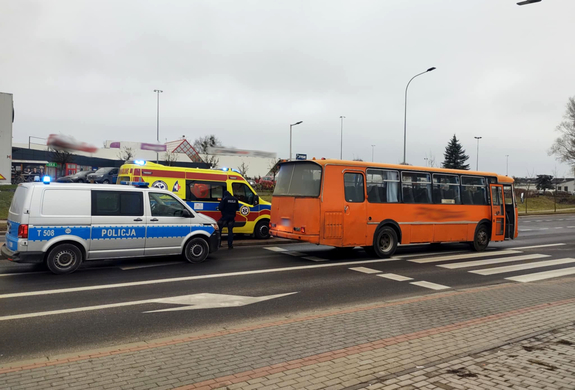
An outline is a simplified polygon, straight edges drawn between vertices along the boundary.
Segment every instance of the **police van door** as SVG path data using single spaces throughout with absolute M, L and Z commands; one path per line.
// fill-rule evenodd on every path
M 92 190 L 92 229 L 89 259 L 124 257 L 138 256 L 144 254 L 146 224 L 144 213 L 143 193 L 139 191 L 118 191 Z
M 193 219 L 184 216 L 184 211 L 189 211 L 176 197 L 170 194 L 151 191 L 147 193 L 148 198 L 147 205 L 148 209 L 147 216 L 147 229 L 145 255 L 161 255 L 182 254 L 182 240 L 191 232 Z

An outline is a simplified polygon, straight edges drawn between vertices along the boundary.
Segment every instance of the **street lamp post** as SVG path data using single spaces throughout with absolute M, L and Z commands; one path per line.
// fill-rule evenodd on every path
M 340 149 L 340 160 L 342 160 L 343 142 L 343 120 L 347 117 L 343 116 L 340 116 L 341 122 L 341 130 L 340 134 L 341 138 Z
M 404 114 L 404 145 L 403 162 L 404 166 L 406 163 L 406 126 L 407 104 L 407 98 L 408 88 L 412 80 L 417 77 L 428 72 L 432 71 L 436 69 L 435 67 L 431 67 L 425 71 L 418 74 L 417 74 L 410 79 L 406 86 L 405 93 Z
M 372 162 L 374 162 L 374 149 L 376 145 L 371 144 L 373 145 L 371 145 L 372 149 Z
M 163 92 L 163 90 L 155 89 L 154 91 L 157 95 L 157 141 L 158 145 L 160 143 L 159 128 L 159 94 Z M 159 163 L 159 152 L 157 152 L 157 158 L 156 163 Z
M 506 176 L 508 176 L 508 169 L 509 163 L 508 165 L 509 159 L 509 155 L 506 155 Z
M 302 123 L 302 121 L 299 121 L 293 124 L 290 124 L 290 151 L 289 158 L 291 161 L 292 157 L 292 127 L 296 125 L 298 125 Z
M 479 141 L 482 137 L 475 136 L 474 138 L 477 140 L 477 148 L 476 165 L 476 169 L 478 172 L 478 168 L 479 152 Z

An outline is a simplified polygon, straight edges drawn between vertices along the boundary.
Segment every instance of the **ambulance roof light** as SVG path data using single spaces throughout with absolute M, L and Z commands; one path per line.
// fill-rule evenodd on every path
M 47 175 L 45 175 L 44 177 L 43 175 L 42 182 L 45 184 L 49 185 L 51 181 L 51 177 Z
M 139 165 L 145 165 L 146 163 L 146 161 L 144 160 L 134 160 L 134 164 Z
M 223 171 L 227 171 L 230 169 L 226 167 L 222 167 L 221 170 Z

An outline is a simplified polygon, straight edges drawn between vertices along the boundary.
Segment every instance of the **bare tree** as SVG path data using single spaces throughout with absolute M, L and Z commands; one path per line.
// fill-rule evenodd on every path
M 249 164 L 244 163 L 246 162 L 241 162 L 243 163 L 237 168 L 240 173 L 243 177 L 246 177 L 249 167 Z
M 431 167 L 435 167 L 436 163 L 436 159 L 434 155 L 433 155 L 431 151 L 430 150 L 428 158 L 426 153 L 427 162 L 430 168 Z
M 117 156 L 118 158 L 124 162 L 131 160 L 134 156 L 134 152 L 133 148 L 125 146 L 118 151 Z
M 276 176 L 278 172 L 279 172 L 281 159 L 270 159 L 269 168 L 269 172 L 273 175 L 274 181 L 276 178 Z
M 566 106 L 566 113 L 563 115 L 565 120 L 556 127 L 556 131 L 560 132 L 561 136 L 556 139 L 549 151 L 549 155 L 554 154 L 559 161 L 568 163 L 572 165 L 575 164 L 575 97 L 570 97 Z
M 219 158 L 209 153 L 210 147 L 221 147 L 223 146 L 220 140 L 214 135 L 207 135 L 209 136 L 199 137 L 193 142 L 193 146 L 195 150 L 199 153 L 207 156 L 205 162 L 212 168 L 217 168 L 219 162 Z
M 74 161 L 75 155 L 65 150 L 50 148 L 50 162 L 54 162 L 59 164 L 59 169 L 58 176 L 64 176 L 65 170 L 65 165 Z
M 172 166 L 174 162 L 176 162 L 178 159 L 178 154 L 173 152 L 166 152 L 164 156 L 164 162 L 165 162 L 167 166 Z

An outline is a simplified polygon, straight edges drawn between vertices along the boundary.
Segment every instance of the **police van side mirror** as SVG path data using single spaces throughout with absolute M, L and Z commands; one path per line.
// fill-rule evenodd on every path
M 187 218 L 194 218 L 194 216 L 189 210 L 185 209 L 184 209 L 182 213 L 182 217 Z

